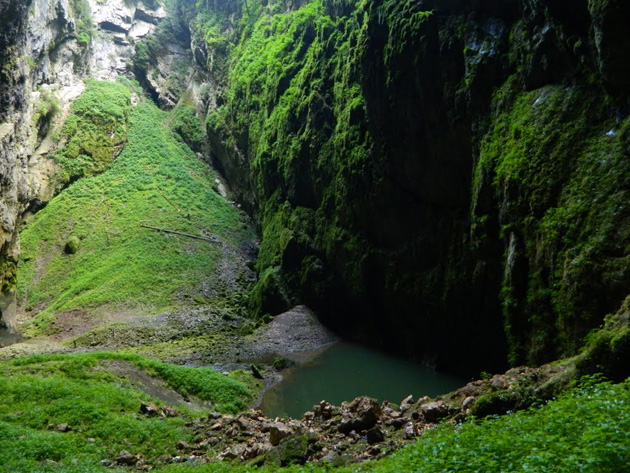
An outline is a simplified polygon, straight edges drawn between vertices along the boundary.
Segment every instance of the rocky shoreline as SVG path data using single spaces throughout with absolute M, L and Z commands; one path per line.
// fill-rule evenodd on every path
M 259 409 L 251 409 L 236 416 L 214 413 L 188 424 L 195 432 L 194 443 L 179 441 L 176 446 L 181 455 L 147 459 L 124 450 L 115 458 L 104 460 L 107 465 L 128 467 L 145 472 L 160 464 L 184 462 L 207 463 L 225 461 L 237 464 L 286 466 L 292 464 L 326 461 L 336 465 L 360 462 L 381 458 L 416 440 L 429 430 L 441 423 L 456 424 L 493 414 L 507 414 L 553 398 L 569 378 L 571 366 L 545 365 L 539 368 L 514 368 L 503 374 L 471 382 L 451 393 L 433 399 L 426 396 L 418 399 L 408 396 L 398 404 L 387 401 L 380 403 L 368 397 L 359 397 L 335 407 L 323 400 L 303 415 L 302 419 L 266 418 Z M 166 417 L 180 415 L 175 408 L 143 404 L 140 408 L 141 415 Z

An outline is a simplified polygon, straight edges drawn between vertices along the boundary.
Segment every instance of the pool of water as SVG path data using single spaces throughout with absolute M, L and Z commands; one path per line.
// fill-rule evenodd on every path
M 362 395 L 373 397 L 381 401 L 385 399 L 398 404 L 409 394 L 419 397 L 427 395 L 431 397 L 446 393 L 462 386 L 466 382 L 462 378 L 442 373 L 415 363 L 385 354 L 357 345 L 345 342 L 339 342 L 308 362 L 294 369 L 285 371 L 283 381 L 265 392 L 260 408 L 269 417 L 286 417 L 301 418 L 304 412 L 311 409 L 318 401 L 325 400 L 335 405 Z
M 0 328 L 0 348 L 8 346 L 12 344 L 16 343 L 22 339 L 18 334 L 11 332 L 4 328 Z

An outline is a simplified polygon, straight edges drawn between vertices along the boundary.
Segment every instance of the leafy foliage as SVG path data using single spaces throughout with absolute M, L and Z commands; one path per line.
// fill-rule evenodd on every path
M 92 128 L 93 123 L 105 124 L 114 136 L 128 136 L 128 141 L 120 155 L 105 173 L 78 180 L 54 199 L 34 217 L 21 234 L 22 259 L 18 284 L 19 298 L 28 310 L 35 310 L 36 317 L 31 332 L 45 331 L 58 313 L 75 309 L 132 308 L 152 312 L 191 300 L 203 290 L 206 297 L 225 292 L 220 274 L 216 274 L 216 264 L 222 256 L 224 247 L 238 248 L 253 240 L 253 234 L 241 213 L 213 190 L 215 176 L 210 167 L 200 162 L 187 146 L 179 141 L 165 124 L 166 114 L 145 101 L 132 110 L 125 108 L 128 93 L 113 94 L 113 103 L 96 105 L 96 99 L 109 90 L 120 92 L 120 85 L 94 83 L 86 92 L 89 96 L 77 101 L 66 128 L 85 138 L 76 142 L 76 147 L 89 147 L 97 155 L 105 156 L 111 149 L 111 142 L 93 138 L 101 135 L 102 128 Z M 217 239 L 213 242 L 163 234 L 140 226 L 147 225 Z M 69 254 L 63 249 L 71 237 L 81 241 L 75 254 Z M 126 111 L 130 113 L 128 131 L 123 125 Z M 65 149 L 75 146 L 71 140 Z M 100 148 L 89 143 L 103 144 Z

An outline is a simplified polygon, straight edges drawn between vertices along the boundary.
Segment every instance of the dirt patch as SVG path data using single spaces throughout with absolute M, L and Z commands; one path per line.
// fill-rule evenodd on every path
M 137 309 L 123 310 L 109 310 L 102 308 L 97 311 L 91 311 L 79 309 L 72 310 L 60 313 L 51 324 L 50 329 L 50 336 L 51 340 L 61 342 L 75 338 L 97 328 L 106 326 L 110 324 L 127 322 L 142 316 L 145 312 Z
M 132 364 L 123 360 L 106 360 L 101 364 L 110 371 L 129 380 L 132 385 L 152 397 L 159 399 L 168 405 L 178 407 L 184 406 L 196 410 L 210 409 L 213 405 L 209 402 L 205 402 L 192 398 L 186 398 L 170 387 L 162 380 L 151 376 L 144 371 L 138 368 Z

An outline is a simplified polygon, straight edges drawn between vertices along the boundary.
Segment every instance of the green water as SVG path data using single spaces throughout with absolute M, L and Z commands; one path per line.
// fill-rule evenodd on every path
M 416 398 L 427 395 L 432 397 L 449 392 L 462 386 L 466 382 L 462 378 L 438 372 L 432 369 L 360 346 L 345 342 L 339 342 L 311 361 L 292 370 L 285 372 L 283 381 L 265 393 L 261 406 L 262 411 L 269 417 L 286 417 L 301 418 L 304 412 L 311 409 L 318 401 L 325 400 L 335 405 L 362 395 L 373 397 L 380 401 L 386 400 L 399 404 L 408 394 L 413 394 Z
M 0 348 L 10 345 L 17 342 L 21 340 L 20 336 L 5 329 L 0 327 Z

